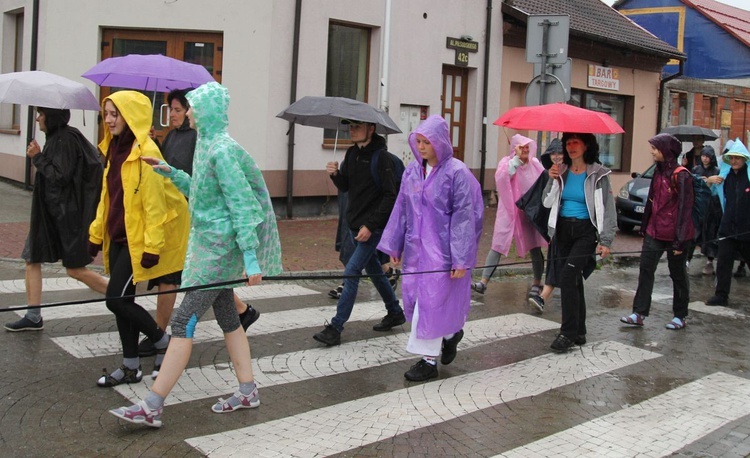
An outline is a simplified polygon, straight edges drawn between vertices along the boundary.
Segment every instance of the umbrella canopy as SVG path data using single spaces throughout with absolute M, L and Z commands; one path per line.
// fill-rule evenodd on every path
M 2 74 L 0 76 L 0 103 L 11 103 L 58 109 L 73 109 L 100 110 L 99 102 L 89 89 L 82 84 L 54 74 L 42 71 L 24 71 Z
M 563 103 L 553 103 L 544 105 L 512 108 L 496 120 L 493 124 L 521 130 L 527 130 L 603 134 L 615 134 L 624 133 L 623 129 L 612 117 L 605 113 L 577 107 Z
M 94 82 L 100 86 L 113 87 L 159 92 L 168 92 L 174 89 L 180 89 L 195 88 L 205 83 L 215 81 L 211 75 L 203 66 L 182 61 L 162 55 L 145 55 L 131 54 L 126 56 L 109 58 L 100 62 L 86 72 L 82 76 Z
M 667 133 L 674 136 L 681 141 L 710 140 L 716 140 L 718 137 L 712 130 L 698 126 L 688 125 L 678 125 L 664 128 L 661 133 Z
M 297 124 L 315 127 L 340 130 L 342 120 L 353 120 L 371 123 L 376 125 L 376 132 L 382 134 L 391 134 L 402 133 L 394 121 L 382 110 L 362 102 L 348 98 L 336 97 L 306 96 L 292 104 L 276 116 Z

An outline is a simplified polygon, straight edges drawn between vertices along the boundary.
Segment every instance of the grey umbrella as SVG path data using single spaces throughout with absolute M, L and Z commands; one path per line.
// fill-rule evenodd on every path
M 664 128 L 661 133 L 667 133 L 674 136 L 681 141 L 691 141 L 703 139 L 706 140 L 716 140 L 718 137 L 712 130 L 698 126 L 688 125 L 677 125 Z
M 11 103 L 58 109 L 78 109 L 100 111 L 99 102 L 90 90 L 82 84 L 55 74 L 42 71 L 23 71 L 4 74 L 0 75 L 0 103 Z
M 382 134 L 396 134 L 402 132 L 390 117 L 382 110 L 362 102 L 347 98 L 337 97 L 305 96 L 287 107 L 276 116 L 297 124 L 315 127 L 340 130 L 342 120 L 353 120 L 371 123 L 376 125 L 376 132 Z

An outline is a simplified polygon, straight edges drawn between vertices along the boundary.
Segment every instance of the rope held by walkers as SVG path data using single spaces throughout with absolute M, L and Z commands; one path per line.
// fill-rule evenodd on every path
M 219 287 L 240 285 L 246 283 L 248 279 L 229 280 L 210 284 L 193 286 L 160 292 L 153 292 L 122 296 L 117 299 L 133 299 L 164 294 L 173 294 Z M 263 277 L 263 281 L 335 280 L 358 278 L 371 278 L 377 276 L 388 276 L 383 273 L 381 274 L 335 275 L 288 275 Z M 29 306 L 31 305 L 16 306 L 0 309 L 0 313 L 5 312 L 11 312 L 27 310 L 31 308 L 47 308 L 94 303 L 106 301 L 106 297 L 51 303 Z M 473 271 L 490 267 L 495 268 L 529 264 L 530 260 L 516 262 L 474 267 Z M 399 276 L 419 275 L 450 272 L 454 269 L 441 269 L 437 270 L 410 272 L 401 272 Z M 610 258 L 628 255 L 641 254 L 649 251 L 640 250 L 634 251 L 610 252 Z M 717 238 L 703 243 L 717 242 L 730 237 L 726 236 Z M 749 234 L 750 232 L 733 235 L 733 237 Z M 557 258 L 548 258 L 546 262 L 555 261 Z M 579 257 L 591 257 L 588 253 Z

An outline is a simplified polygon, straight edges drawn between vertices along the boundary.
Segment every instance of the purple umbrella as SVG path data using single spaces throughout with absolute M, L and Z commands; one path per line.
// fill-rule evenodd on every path
M 185 62 L 162 55 L 145 55 L 131 54 L 126 56 L 109 58 L 100 62 L 82 75 L 100 86 L 113 87 L 159 92 L 168 92 L 175 89 L 195 88 L 205 83 L 215 81 L 211 74 L 202 66 Z

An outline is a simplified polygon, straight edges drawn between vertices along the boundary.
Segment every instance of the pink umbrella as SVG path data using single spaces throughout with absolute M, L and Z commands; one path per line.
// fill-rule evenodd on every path
M 195 88 L 205 83 L 215 81 L 211 74 L 202 66 L 185 62 L 162 55 L 145 55 L 131 54 L 126 56 L 109 58 L 100 62 L 86 72 L 82 76 L 94 82 L 100 86 L 113 87 L 159 92 L 168 92 L 175 89 Z
M 544 105 L 512 108 L 496 120 L 493 124 L 520 130 L 585 133 L 614 134 L 624 133 L 623 129 L 612 117 L 605 113 L 577 107 L 563 103 L 553 103 Z

